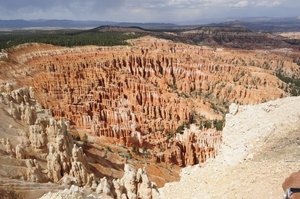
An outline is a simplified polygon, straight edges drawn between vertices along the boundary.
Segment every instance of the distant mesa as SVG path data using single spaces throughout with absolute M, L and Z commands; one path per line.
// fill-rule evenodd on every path
M 22 29 L 27 28 L 44 28 L 48 27 L 65 28 L 84 28 L 88 29 L 92 27 L 107 26 L 111 26 L 130 27 L 134 26 L 148 28 L 156 28 L 163 27 L 176 26 L 176 24 L 168 23 L 130 23 L 124 22 L 102 21 L 95 21 L 91 20 L 87 21 L 63 20 L 41 20 L 43 19 L 37 20 L 26 20 L 21 19 L 17 20 L 0 20 L 0 28 Z

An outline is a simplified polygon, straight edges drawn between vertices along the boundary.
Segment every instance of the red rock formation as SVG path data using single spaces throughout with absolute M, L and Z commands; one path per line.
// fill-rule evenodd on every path
M 197 164 L 205 162 L 207 159 L 215 157 L 219 150 L 220 145 L 222 141 L 222 132 L 214 129 L 204 129 L 200 130 L 198 126 L 192 125 L 190 129 L 186 129 L 183 134 L 177 133 L 175 137 L 170 139 L 160 139 L 160 142 L 156 142 L 156 148 L 153 150 L 155 151 L 154 160 L 159 163 L 165 163 L 169 165 L 173 165 L 184 166 Z
M 209 157 L 213 157 L 216 150 L 215 146 L 199 144 L 196 135 L 190 135 L 184 142 L 176 140 L 169 141 L 163 136 L 170 132 L 175 132 L 179 125 L 192 122 L 203 116 L 208 119 L 222 118 L 220 110 L 233 101 L 243 104 L 256 103 L 281 97 L 284 93 L 281 87 L 287 86 L 274 75 L 274 71 L 281 67 L 294 70 L 295 64 L 287 66 L 280 63 L 280 55 L 265 56 L 260 52 L 240 51 L 238 55 L 229 50 L 215 49 L 199 46 L 194 46 L 157 39 L 149 37 L 131 40 L 132 46 L 120 47 L 100 47 L 90 46 L 86 47 L 66 48 L 35 44 L 20 46 L 11 50 L 7 50 L 8 58 L 11 62 L 6 64 L 16 67 L 14 77 L 25 76 L 27 77 L 19 81 L 33 87 L 37 98 L 44 108 L 51 108 L 53 115 L 57 118 L 66 118 L 70 120 L 71 124 L 88 131 L 94 135 L 107 137 L 114 143 L 130 147 L 134 145 L 141 147 L 146 146 L 150 148 L 162 148 L 166 150 L 164 157 L 158 156 L 159 161 L 187 165 L 205 161 Z M 21 65 L 30 71 L 26 74 L 21 70 Z M 7 77 L 12 74 L 3 73 L 1 77 Z M 265 61 L 269 64 L 267 71 Z M 272 62 L 268 58 L 275 58 Z

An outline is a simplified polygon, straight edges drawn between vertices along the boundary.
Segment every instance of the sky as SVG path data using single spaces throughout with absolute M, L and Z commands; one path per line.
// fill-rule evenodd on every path
M 81 20 L 116 21 L 117 22 L 166 22 L 170 23 L 189 21 L 195 21 L 203 19 L 209 19 L 233 17 L 289 17 L 300 16 L 300 0 L 0 0 L 0 19 L 4 20 L 13 19 L 23 19 L 27 20 L 38 19 L 58 19 Z

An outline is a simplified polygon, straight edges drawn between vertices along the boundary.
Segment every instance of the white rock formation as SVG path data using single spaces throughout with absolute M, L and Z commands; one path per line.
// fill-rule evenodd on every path
M 96 196 L 92 194 L 87 195 L 85 192 L 84 188 L 81 188 L 77 186 L 73 185 L 68 189 L 66 189 L 62 191 L 56 193 L 52 193 L 50 192 L 42 196 L 40 199 L 99 199 L 104 197 Z
M 300 120 L 300 97 L 291 97 L 289 98 L 280 99 L 257 105 L 253 105 L 241 106 L 235 111 L 226 115 L 226 123 L 223 132 L 223 141 L 220 154 L 217 158 L 217 160 L 225 162 L 232 165 L 242 162 L 247 159 L 252 157 L 255 152 L 261 147 L 269 136 L 280 133 L 287 135 L 288 131 L 293 129 Z
M 253 161 L 251 158 L 259 154 L 265 154 L 264 148 L 266 143 L 271 143 L 276 142 L 277 146 L 272 153 L 276 154 L 286 154 L 281 151 L 280 141 L 288 139 L 290 133 L 294 131 L 294 138 L 300 136 L 299 132 L 300 126 L 300 97 L 289 97 L 257 105 L 240 106 L 232 105 L 230 113 L 226 115 L 226 123 L 223 132 L 223 142 L 220 148 L 220 152 L 216 159 L 211 159 L 204 164 L 183 168 L 180 174 L 181 178 L 179 182 L 166 183 L 164 187 L 159 189 L 161 199 L 178 198 L 184 199 L 199 198 L 247 198 L 251 199 L 262 198 L 278 198 L 282 197 L 283 191 L 281 185 L 285 178 L 292 172 L 299 170 L 299 156 L 295 156 L 296 152 L 292 152 L 291 157 L 295 157 L 295 161 L 288 161 L 276 158 L 269 160 L 266 155 L 260 160 Z M 295 140 L 295 150 L 298 150 L 299 146 Z M 290 151 L 289 145 L 290 139 L 286 144 Z M 267 149 L 272 150 L 273 145 Z
M 22 145 L 20 144 L 18 144 L 15 149 L 16 157 L 18 159 L 25 159 L 25 153 L 26 153 Z
M 119 199 L 159 199 L 159 193 L 157 189 L 155 184 L 151 183 L 146 173 L 145 169 L 138 169 L 137 171 L 131 166 L 125 163 L 124 170 L 125 172 L 123 177 L 120 179 L 116 179 L 111 181 L 104 177 L 104 178 L 100 179 L 99 183 L 97 187 L 94 181 L 92 187 L 79 188 L 73 185 L 69 190 L 65 190 L 57 193 L 50 193 L 43 195 L 42 199 L 51 199 L 56 197 L 59 198 L 66 198 L 68 193 L 72 199 L 75 192 L 77 198 L 104 198 L 108 199 L 112 198 Z
M 41 168 L 36 160 L 26 160 L 27 172 L 22 172 L 25 174 L 16 174 L 16 175 L 33 182 L 65 182 L 61 180 L 63 176 L 69 177 L 71 183 L 80 186 L 91 185 L 88 164 L 85 155 L 80 147 L 73 145 L 73 139 L 70 133 L 70 122 L 61 119 L 57 121 L 51 115 L 49 111 L 42 109 L 38 103 L 34 98 L 34 89 L 25 87 L 14 90 L 11 84 L 4 85 L 0 86 L 0 101 L 6 110 L 14 119 L 29 125 L 29 131 L 20 133 L 18 141 L 14 140 L 12 144 L 8 138 L 0 140 L 3 145 L 6 152 L 10 157 L 18 159 L 25 159 L 28 151 L 32 154 L 36 154 L 40 158 L 46 159 L 47 163 L 46 168 Z

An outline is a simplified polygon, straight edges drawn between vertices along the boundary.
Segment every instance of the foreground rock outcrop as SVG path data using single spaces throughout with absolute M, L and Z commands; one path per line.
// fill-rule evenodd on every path
M 221 149 L 221 154 L 218 158 L 230 164 L 236 164 L 252 157 L 261 150 L 262 146 L 270 139 L 277 137 L 282 137 L 289 136 L 290 131 L 298 130 L 300 119 L 300 112 L 299 107 L 300 101 L 299 97 L 291 97 L 265 103 L 253 106 L 250 105 L 246 106 L 239 106 L 236 113 L 226 115 L 226 124 L 223 130 L 223 141 Z
M 85 198 L 92 198 L 90 199 L 99 198 L 105 198 L 128 199 L 126 198 L 135 199 L 159 199 L 159 193 L 155 184 L 151 183 L 144 169 L 140 169 L 136 170 L 129 165 L 125 163 L 124 170 L 125 172 L 123 177 L 119 179 L 109 180 L 102 178 L 99 182 L 93 181 L 91 188 L 80 188 L 73 185 L 68 189 L 59 192 L 53 193 L 50 192 L 41 197 L 41 199 L 60 198 L 72 198 L 76 199 Z
M 240 106 L 232 105 L 230 113 L 226 115 L 226 124 L 223 131 L 223 142 L 220 148 L 220 153 L 215 159 L 211 159 L 209 162 L 195 166 L 182 169 L 180 182 L 173 182 L 160 189 L 161 198 L 247 198 L 251 199 L 260 198 L 278 198 L 282 197 L 283 193 L 281 186 L 285 178 L 289 176 L 292 172 L 299 170 L 299 164 L 300 154 L 299 150 L 300 122 L 300 97 L 289 97 L 257 105 Z

